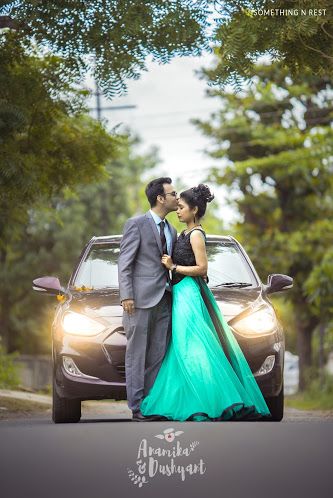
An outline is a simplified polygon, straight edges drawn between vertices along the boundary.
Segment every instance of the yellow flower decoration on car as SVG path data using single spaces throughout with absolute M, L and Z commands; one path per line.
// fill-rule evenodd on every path
M 66 299 L 65 295 L 60 294 L 56 294 L 58 295 L 56 296 L 58 301 L 61 302 L 65 301 Z
M 89 287 L 84 285 L 80 286 L 74 286 L 74 289 L 77 291 L 86 291 L 93 290 L 93 287 Z

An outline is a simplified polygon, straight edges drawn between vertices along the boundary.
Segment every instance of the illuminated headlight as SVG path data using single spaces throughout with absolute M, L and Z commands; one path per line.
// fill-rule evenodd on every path
M 277 321 L 274 313 L 268 309 L 264 308 L 257 311 L 239 320 L 232 325 L 235 330 L 240 333 L 245 335 L 248 334 L 268 334 L 272 332 L 277 326 Z
M 97 335 L 99 333 L 104 330 L 105 326 L 97 321 L 90 318 L 85 315 L 80 314 L 75 312 L 66 312 L 63 318 L 63 328 L 66 333 L 78 335 L 89 336 Z

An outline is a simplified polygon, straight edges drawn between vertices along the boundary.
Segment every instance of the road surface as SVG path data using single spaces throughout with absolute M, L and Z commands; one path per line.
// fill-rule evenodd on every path
M 214 498 L 291 497 L 312 498 L 318 494 L 323 498 L 332 497 L 333 415 L 326 412 L 304 412 L 287 408 L 285 417 L 281 423 L 234 422 L 132 422 L 126 402 L 82 402 L 82 420 L 76 424 L 54 424 L 51 420 L 51 409 L 46 399 L 39 398 L 43 411 L 12 414 L 1 409 L 0 434 L 0 498 L 103 498 L 124 497 Z M 171 443 L 164 438 L 169 432 L 176 438 Z M 168 451 L 175 454 L 162 453 Z

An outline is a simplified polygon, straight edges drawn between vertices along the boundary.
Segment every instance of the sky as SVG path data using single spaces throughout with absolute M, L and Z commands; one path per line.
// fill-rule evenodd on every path
M 146 151 L 153 145 L 158 147 L 161 163 L 153 173 L 157 176 L 171 176 L 177 188 L 176 179 L 180 177 L 186 188 L 193 186 L 204 181 L 208 170 L 212 166 L 218 164 L 203 151 L 213 144 L 190 122 L 190 118 L 208 119 L 211 113 L 220 105 L 218 99 L 206 96 L 206 80 L 200 80 L 194 71 L 213 65 L 213 55 L 208 53 L 200 57 L 177 57 L 167 64 L 159 64 L 150 60 L 147 63 L 148 72 L 143 72 L 139 80 L 129 80 L 127 94 L 109 101 L 103 97 L 101 105 L 108 106 L 135 105 L 132 109 L 116 109 L 103 111 L 103 118 L 107 118 L 107 124 L 110 129 L 121 123 L 117 131 L 121 131 L 128 127 L 143 140 L 139 151 Z M 232 223 L 237 215 L 235 211 L 225 204 L 227 194 L 224 188 L 207 182 L 214 193 L 219 206 L 219 211 L 226 227 Z

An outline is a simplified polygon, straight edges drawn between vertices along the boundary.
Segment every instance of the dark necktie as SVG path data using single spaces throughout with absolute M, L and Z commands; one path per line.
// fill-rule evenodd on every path
M 159 223 L 160 227 L 160 235 L 162 246 L 162 250 L 163 254 L 167 254 L 167 246 L 165 234 L 164 230 L 165 224 L 164 220 Z
M 165 224 L 164 220 L 159 223 L 160 227 L 160 235 L 162 246 L 162 250 L 163 254 L 168 254 L 167 250 L 167 246 L 165 234 L 164 230 Z M 166 268 L 167 283 L 168 281 L 169 290 L 170 288 L 171 282 L 169 272 Z

